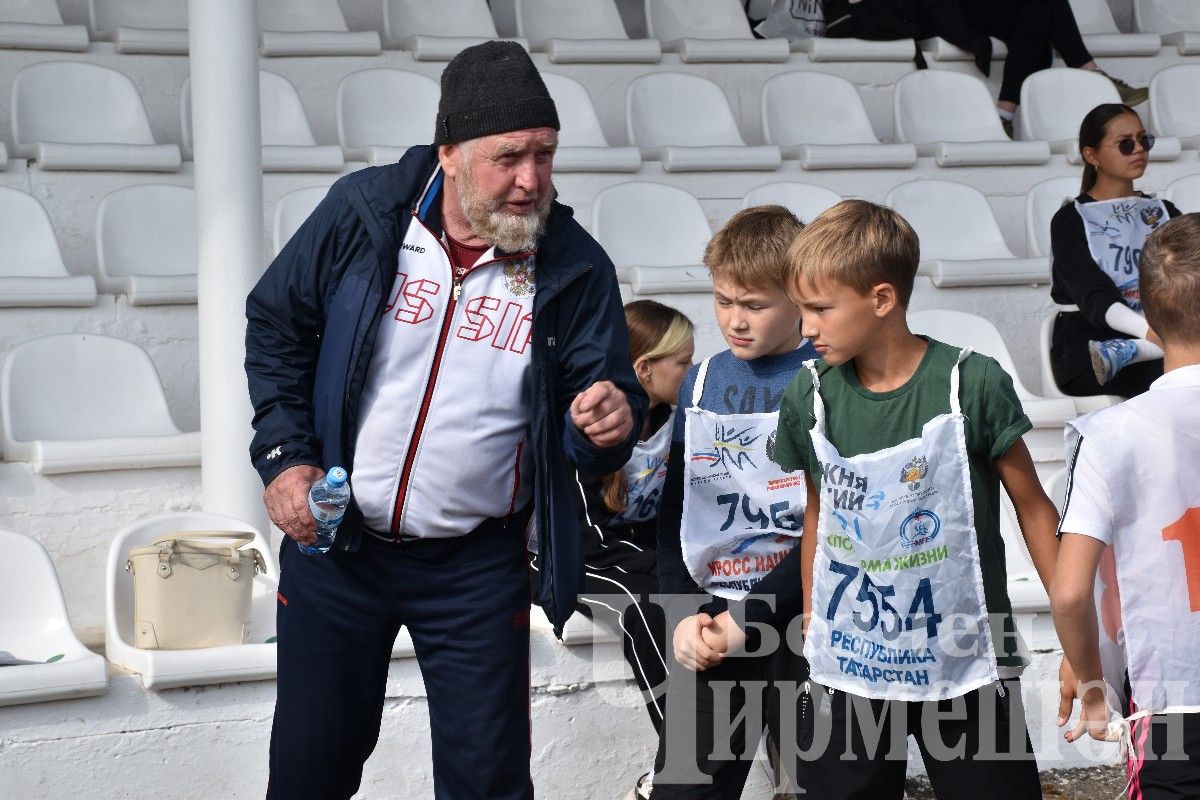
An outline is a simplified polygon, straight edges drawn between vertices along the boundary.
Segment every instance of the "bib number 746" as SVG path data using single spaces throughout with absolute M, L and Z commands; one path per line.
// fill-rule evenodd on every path
M 866 634 L 878 629 L 885 640 L 893 641 L 904 631 L 912 631 L 914 627 L 924 624 L 928 638 L 933 639 L 937 637 L 938 626 L 942 620 L 942 615 L 936 612 L 929 577 L 921 578 L 913 596 L 906 616 L 902 617 L 889 601 L 895 596 L 895 587 L 887 584 L 875 584 L 868 573 L 855 566 L 831 560 L 828 567 L 829 571 L 842 577 L 832 594 L 826 613 L 827 620 L 832 621 L 847 591 L 861 572 L 861 579 L 855 598 L 856 607 L 852 613 L 852 619 L 856 627 Z M 917 615 L 923 612 L 925 616 L 923 622 Z

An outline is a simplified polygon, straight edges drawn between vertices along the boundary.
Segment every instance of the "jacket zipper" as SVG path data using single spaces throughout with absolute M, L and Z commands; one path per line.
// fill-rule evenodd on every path
M 445 254 L 452 273 L 452 291 L 447 306 L 430 370 L 418 415 L 403 464 L 397 488 L 390 533 L 395 539 L 399 539 L 404 506 L 412 469 L 440 370 L 441 363 L 457 303 L 461 294 L 463 282 L 468 275 L 477 268 L 501 261 L 519 257 L 528 257 L 528 253 L 493 259 L 473 266 L 459 277 L 453 265 L 453 261 L 445 244 L 438 238 L 439 245 Z M 425 226 L 422 221 L 414 215 L 414 221 Z

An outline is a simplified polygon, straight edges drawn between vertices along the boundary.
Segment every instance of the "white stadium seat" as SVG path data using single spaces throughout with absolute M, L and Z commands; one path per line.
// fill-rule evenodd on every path
M 1176 137 L 1186 148 L 1195 149 L 1200 143 L 1200 64 L 1181 64 L 1163 69 L 1154 75 L 1150 83 L 1150 104 L 1149 125 L 1153 134 Z
M 0 530 L 0 545 L 5 555 L 0 561 L 0 606 L 6 610 L 0 617 L 0 648 L 20 663 L 0 667 L 0 706 L 102 695 L 107 689 L 107 666 L 103 657 L 88 650 L 78 639 L 72 630 L 58 577 L 50 557 L 42 545 L 32 538 L 6 530 Z
M 70 61 L 51 61 L 28 65 L 16 74 L 12 90 L 12 118 L 14 149 L 17 156 L 36 160 L 41 170 L 177 171 L 182 163 L 179 148 L 176 144 L 155 144 L 144 105 L 133 82 L 121 72 L 89 63 Z
M 641 149 L 644 158 L 660 160 L 665 171 L 774 170 L 780 166 L 783 157 L 776 146 L 747 146 L 738 129 L 729 104 L 717 83 L 697 76 L 674 72 L 655 72 L 636 78 L 629 84 L 626 95 L 626 120 L 630 142 Z
M 1088 51 L 1095 57 L 1118 56 L 1157 56 L 1162 44 L 1161 37 L 1156 33 L 1121 33 L 1117 27 L 1107 0 L 1070 0 L 1071 7 Z
M 349 55 L 371 56 L 381 53 L 381 41 L 377 31 L 350 32 L 336 0 L 257 0 L 257 22 L 259 29 L 259 51 L 264 56 L 326 56 Z
M 1006 244 L 986 198 L 978 190 L 962 184 L 937 180 L 915 180 L 900 185 L 887 194 L 885 203 L 900 213 L 912 225 L 920 240 L 921 257 L 920 274 L 929 276 L 936 287 L 1031 285 L 1048 283 L 1049 277 L 1049 260 L 1045 258 L 1016 258 Z
M 134 343 L 101 335 L 72 333 L 49 336 L 28 341 L 11 350 L 0 374 L 0 428 L 3 438 L 3 454 L 6 461 L 28 461 L 36 473 L 44 474 L 199 465 L 200 433 L 182 433 L 172 420 L 155 366 L 146 352 Z
M 559 145 L 554 158 L 555 172 L 637 172 L 641 165 L 641 155 L 636 147 L 610 147 L 603 133 L 597 114 L 585 88 L 575 80 L 557 74 L 543 73 L 543 78 L 556 106 L 561 126 L 559 133 Z
M 275 624 L 279 572 L 273 548 L 268 538 L 248 524 L 234 518 L 206 512 L 175 512 L 138 521 L 117 534 L 109 547 L 106 573 L 105 646 L 107 659 L 115 665 L 139 675 L 145 688 L 158 689 L 273 679 L 277 675 Z M 251 628 L 248 643 L 199 649 L 171 650 L 140 649 L 134 646 L 133 576 L 125 569 L 129 549 L 149 545 L 160 536 L 185 531 L 236 531 L 253 533 L 255 538 L 249 546 L 260 551 L 266 567 L 265 573 L 254 575 L 251 604 Z
M 1181 55 L 1193 55 L 1200 54 L 1200 5 L 1193 0 L 1134 0 L 1134 27 L 1141 32 L 1160 34 L 1164 45 L 1175 45 Z
M 89 19 L 93 35 L 98 41 L 111 41 L 118 52 L 128 54 L 186 54 L 188 50 L 188 15 L 187 0 L 156 0 L 149 2 L 142 0 L 88 0 Z
M 436 4 L 424 0 L 384 0 L 384 37 L 388 45 L 410 51 L 414 59 L 420 61 L 447 61 L 464 48 L 484 41 L 499 38 L 494 22 L 489 12 L 486 0 L 440 0 Z
M 1004 132 L 989 90 L 981 80 L 972 76 L 946 70 L 928 70 L 912 71 L 895 83 L 893 108 L 896 137 L 901 141 L 914 144 L 921 155 L 934 157 L 938 166 L 975 166 L 1043 164 L 1050 159 L 1049 145 L 1043 141 L 1012 141 Z
M 711 62 L 786 62 L 790 56 L 790 45 L 785 39 L 755 39 L 743 8 L 737 0 L 645 0 L 645 16 L 649 34 L 660 41 L 664 50 L 678 53 L 680 60 L 686 63 Z
M 96 281 L 90 276 L 71 276 L 65 266 L 49 216 L 39 201 L 32 196 L 11 188 L 0 187 L 0 307 L 91 306 L 97 302 Z
M 1021 104 L 1017 115 L 1019 126 L 1019 138 L 1023 140 L 1043 140 L 1049 142 L 1052 152 L 1066 154 L 1069 163 L 1082 164 L 1077 137 L 1082 120 L 1096 105 L 1121 102 L 1117 90 L 1107 78 L 1097 72 L 1081 69 L 1053 68 L 1034 73 L 1025 80 L 1021 88 Z M 1181 143 L 1177 138 L 1161 135 L 1150 154 L 1149 161 L 1164 161 L 1176 159 L 1181 154 Z
M 1063 457 L 1063 424 L 1077 416 L 1076 404 L 1069 398 L 1047 398 L 1033 394 L 1022 382 L 1016 370 L 1015 363 L 1001 334 L 992 322 L 980 316 L 955 310 L 929 310 L 908 313 L 909 329 L 951 345 L 970 348 L 974 351 L 994 358 L 1012 379 L 1015 391 L 1034 427 L 1024 438 L 1036 462 L 1061 461 Z
M 574 613 L 564 627 L 561 641 L 563 645 L 588 645 L 604 643 L 616 643 L 622 641 L 622 637 L 603 625 L 595 622 L 583 613 Z M 541 632 L 546 635 L 552 635 L 553 627 L 540 606 L 535 605 L 531 608 L 530 621 L 531 631 Z
M 96 243 L 100 285 L 103 291 L 126 295 L 131 305 L 186 304 L 196 303 L 197 284 L 195 195 L 192 187 L 158 184 L 137 184 L 111 192 L 99 204 L 96 219 Z
M 341 147 L 336 145 L 316 145 L 299 95 L 294 85 L 286 78 L 275 73 L 259 70 L 259 89 L 263 172 L 338 172 L 344 167 L 344 159 Z M 181 126 L 185 151 L 190 154 L 192 147 L 190 84 L 189 77 L 184 83 L 181 92 Z
M 882 144 L 874 132 L 857 89 L 844 78 L 814 71 L 797 71 L 774 76 L 763 84 L 760 105 L 765 142 L 779 146 L 785 157 L 798 159 L 803 169 L 892 168 L 908 168 L 917 162 L 917 151 L 910 143 Z
M 1064 203 L 1072 201 L 1080 192 L 1081 186 L 1080 178 L 1072 176 L 1047 179 L 1033 186 L 1027 193 L 1025 199 L 1025 218 L 1026 252 L 1030 257 L 1051 257 L 1050 223 L 1053 216 Z
M 81 25 L 65 25 L 55 0 L 6 0 L 0 7 L 0 48 L 72 51 L 85 52 L 89 45 L 87 28 Z
M 396 162 L 410 146 L 432 142 L 440 93 L 439 84 L 430 77 L 409 71 L 384 68 L 372 68 L 349 74 L 339 82 L 336 93 L 336 108 L 338 139 L 347 160 L 379 164 Z
M 1041 321 L 1039 333 L 1039 363 L 1042 386 L 1041 396 L 1051 399 L 1069 399 L 1073 401 L 1079 415 L 1089 413 L 1123 401 L 1123 397 L 1103 395 L 1076 397 L 1068 396 L 1058 388 L 1051 364 L 1051 349 L 1054 323 L 1058 313 L 1056 308 L 1046 314 Z
M 315 186 L 293 190 L 282 196 L 276 205 L 272 227 L 272 239 L 274 254 L 278 254 L 303 223 L 311 214 L 328 193 L 329 186 Z
M 7 149 L 4 143 L 0 141 L 0 170 L 5 169 L 8 165 L 8 156 Z
M 532 50 L 546 53 L 550 63 L 658 63 L 661 57 L 661 46 L 656 39 L 630 40 L 626 33 L 614 0 L 513 0 L 517 33 L 529 42 Z
M 1200 175 L 1190 175 L 1177 179 L 1168 186 L 1164 193 L 1164 197 L 1169 200 L 1185 213 L 1200 212 Z
M 669 185 L 644 182 L 630 182 L 611 186 L 598 193 L 593 203 L 592 232 L 614 262 L 619 280 L 631 284 L 635 295 L 675 292 L 711 292 L 711 278 L 702 263 L 703 251 L 712 235 L 706 216 L 697 199 L 685 190 Z
M 842 200 L 841 196 L 826 188 L 798 182 L 778 182 L 758 186 L 748 192 L 743 198 L 742 207 L 774 204 L 781 205 L 788 209 L 804 223 L 809 223 L 818 215 Z

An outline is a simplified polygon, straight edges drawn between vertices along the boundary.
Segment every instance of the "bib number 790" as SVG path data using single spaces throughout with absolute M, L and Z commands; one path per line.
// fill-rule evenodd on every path
M 827 620 L 833 620 L 847 590 L 861 573 L 862 577 L 855 598 L 857 606 L 852 613 L 852 619 L 856 627 L 864 633 L 869 633 L 878 628 L 885 641 L 894 641 L 902 631 L 912 631 L 914 627 L 924 624 L 928 638 L 936 638 L 938 626 L 943 618 L 935 609 L 931 585 L 928 577 L 920 579 L 906 616 L 902 618 L 897 610 L 890 604 L 889 599 L 895 596 L 895 586 L 872 582 L 869 574 L 855 566 L 831 560 L 828 568 L 830 572 L 842 576 L 830 599 L 826 614 Z M 916 616 L 922 611 L 925 616 L 923 622 Z M 864 613 L 863 608 L 869 609 L 869 613 Z

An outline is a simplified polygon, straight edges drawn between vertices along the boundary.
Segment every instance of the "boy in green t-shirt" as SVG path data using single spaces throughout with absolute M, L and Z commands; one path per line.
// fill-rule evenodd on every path
M 1057 513 L 1039 483 L 1022 434 L 1031 428 L 1008 376 L 993 359 L 910 333 L 905 316 L 919 261 L 919 241 L 908 223 L 891 209 L 852 199 L 821 214 L 800 234 L 788 253 L 788 293 L 803 312 L 803 331 L 824 358 L 807 364 L 790 384 L 782 401 L 774 458 L 783 468 L 805 470 L 808 498 L 800 547 L 807 629 L 804 650 L 817 692 L 817 713 L 802 714 L 798 745 L 810 761 L 798 776 L 803 789 L 823 798 L 901 798 L 907 758 L 907 735 L 915 735 L 938 798 L 1041 798 L 1039 781 L 1020 701 L 1020 671 L 999 526 L 1000 483 L 1009 492 L 1037 571 L 1047 586 L 1055 564 Z

